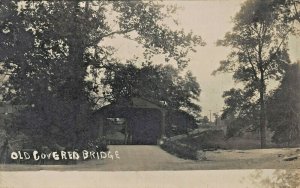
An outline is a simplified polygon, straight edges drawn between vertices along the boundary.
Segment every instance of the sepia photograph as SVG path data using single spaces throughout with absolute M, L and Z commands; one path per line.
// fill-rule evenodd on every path
M 19 187 L 128 187 L 186 187 L 188 182 L 189 187 L 268 187 L 272 188 L 287 187 L 293 188 L 300 187 L 300 78 L 300 0 L 159 0 L 148 1 L 136 0 L 111 1 L 101 0 L 90 1 L 78 0 L 26 1 L 16 0 L 1 0 L 0 5 L 0 188 Z M 31 179 L 44 179 L 33 185 Z

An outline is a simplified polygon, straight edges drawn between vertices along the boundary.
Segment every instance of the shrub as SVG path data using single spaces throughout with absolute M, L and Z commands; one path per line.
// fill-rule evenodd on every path
M 183 144 L 177 141 L 172 141 L 168 139 L 165 139 L 163 143 L 163 144 L 160 145 L 161 148 L 169 153 L 177 156 L 178 157 L 186 159 L 197 160 L 197 149 L 194 147 L 189 146 L 185 144 Z
M 197 134 L 189 135 L 186 137 L 178 140 L 180 143 L 188 145 L 192 147 L 197 148 L 197 150 L 213 150 L 223 148 L 225 147 L 224 142 L 224 134 L 222 130 L 208 130 Z

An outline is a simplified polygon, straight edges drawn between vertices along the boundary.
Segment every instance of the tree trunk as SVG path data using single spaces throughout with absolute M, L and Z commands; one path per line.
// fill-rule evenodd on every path
M 80 136 L 81 118 L 81 106 L 87 103 L 85 96 L 84 85 L 84 79 L 86 70 L 84 64 L 84 53 L 85 49 L 83 33 L 82 34 L 81 28 L 81 24 L 79 17 L 80 10 L 81 8 L 78 0 L 74 1 L 74 8 L 73 12 L 74 16 L 73 25 L 73 34 L 68 38 L 69 44 L 69 62 L 71 63 L 70 70 L 70 79 L 69 83 L 70 87 L 70 95 L 68 96 L 72 103 L 73 108 L 72 113 L 72 123 L 74 127 L 73 138 L 73 147 L 78 145 Z M 88 2 L 85 3 L 88 5 Z
M 265 85 L 263 73 L 261 73 L 260 88 L 260 97 L 259 101 L 260 105 L 260 121 L 259 119 L 260 125 L 260 132 L 261 144 L 261 148 L 266 148 L 266 118 L 265 101 L 264 97 L 265 91 Z

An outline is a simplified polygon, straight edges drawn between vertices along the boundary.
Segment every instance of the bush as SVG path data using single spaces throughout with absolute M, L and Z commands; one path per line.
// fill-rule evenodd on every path
M 197 134 L 189 135 L 186 137 L 178 140 L 179 143 L 185 144 L 192 147 L 197 148 L 197 150 L 214 150 L 218 149 L 223 148 L 225 147 L 224 142 L 224 134 L 222 130 L 207 130 L 207 131 Z
M 197 149 L 194 147 L 189 146 L 185 144 L 183 144 L 177 141 L 172 141 L 167 139 L 165 140 L 164 140 L 163 144 L 160 145 L 161 148 L 169 153 L 177 156 L 178 157 L 186 159 L 197 160 Z

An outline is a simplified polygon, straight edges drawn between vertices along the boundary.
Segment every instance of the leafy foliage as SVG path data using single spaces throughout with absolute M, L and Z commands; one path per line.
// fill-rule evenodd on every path
M 293 64 L 288 67 L 287 71 L 280 84 L 279 88 L 275 90 L 273 95 L 268 101 L 268 119 L 270 126 L 270 128 L 274 131 L 273 140 L 274 141 L 281 144 L 285 143 L 289 146 L 296 143 L 299 143 L 300 139 L 300 78 L 300 68 L 299 64 Z
M 250 110 L 255 109 L 255 105 L 259 104 L 259 121 L 261 137 L 261 146 L 266 147 L 266 127 L 265 104 L 267 92 L 267 84 L 269 80 L 280 80 L 284 74 L 285 66 L 290 63 L 288 52 L 287 43 L 289 34 L 295 33 L 295 29 L 292 22 L 286 20 L 284 15 L 279 10 L 274 8 L 273 1 L 249 0 L 244 3 L 234 19 L 234 26 L 231 32 L 226 33 L 224 39 L 217 42 L 217 44 L 222 46 L 231 47 L 232 51 L 228 56 L 226 60 L 220 62 L 220 67 L 213 73 L 222 72 L 232 72 L 234 81 L 244 84 L 244 90 L 233 90 L 224 93 L 224 97 L 231 96 L 225 100 L 226 105 L 225 114 L 231 112 L 236 116 L 244 116 L 248 106 Z M 250 117 L 257 115 L 254 113 L 249 113 Z
M 15 128 L 28 134 L 37 140 L 44 138 L 43 144 L 47 145 L 51 140 L 63 145 L 72 147 L 82 140 L 83 132 L 90 129 L 91 123 L 89 115 L 95 104 L 92 93 L 97 93 L 102 87 L 96 83 L 100 73 L 105 69 L 108 63 L 116 61 L 113 55 L 113 47 L 104 47 L 102 44 L 105 38 L 109 38 L 118 35 L 132 39 L 143 45 L 148 50 L 146 54 L 162 54 L 169 58 L 173 59 L 183 68 L 189 60 L 185 57 L 196 45 L 203 44 L 201 38 L 190 33 L 186 34 L 182 31 L 174 31 L 162 23 L 169 14 L 163 12 L 164 6 L 157 2 L 127 1 L 97 1 L 93 2 L 87 1 L 26 1 L 22 2 L 5 0 L 1 1 L 0 14 L 1 19 L 0 24 L 0 74 L 7 75 L 0 89 L 3 99 L 12 103 L 28 105 L 15 122 Z M 59 133 L 63 140 L 55 140 Z M 69 134 L 70 138 L 62 137 Z
M 224 92 L 223 96 L 225 99 L 225 103 L 226 107 L 225 107 L 221 118 L 226 120 L 228 125 L 227 132 L 227 137 L 230 137 L 243 134 L 242 130 L 243 131 L 254 131 L 258 129 L 259 127 L 259 106 L 257 103 L 253 102 L 251 98 L 253 93 L 251 92 L 247 92 L 240 89 L 232 89 Z
M 277 10 L 278 13 L 281 14 L 282 18 L 286 20 L 286 21 L 293 22 L 295 21 L 300 22 L 300 18 L 299 11 L 300 1 L 296 0 L 273 0 L 272 3 L 272 7 Z
M 106 89 L 105 97 L 110 102 L 119 102 L 123 100 L 127 100 L 133 97 L 139 97 L 147 99 L 159 104 L 164 103 L 169 110 L 179 110 L 183 109 L 196 116 L 201 110 L 200 106 L 194 102 L 199 101 L 200 87 L 195 78 L 189 71 L 184 76 L 179 69 L 175 69 L 170 65 L 162 66 L 164 65 L 146 65 L 139 68 L 133 64 L 112 64 L 111 67 L 106 69 L 104 78 L 101 80 Z

